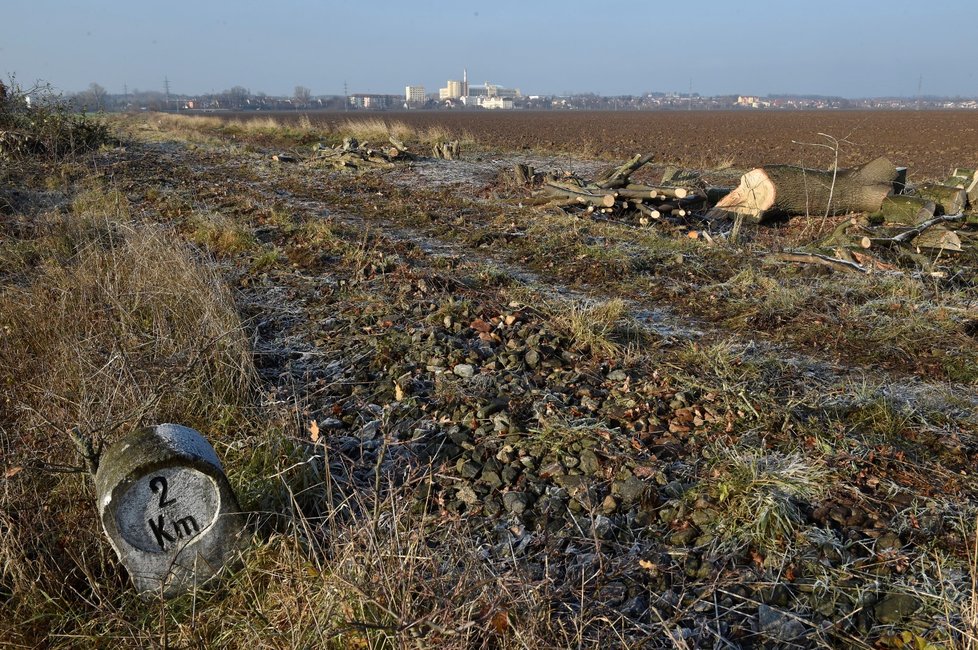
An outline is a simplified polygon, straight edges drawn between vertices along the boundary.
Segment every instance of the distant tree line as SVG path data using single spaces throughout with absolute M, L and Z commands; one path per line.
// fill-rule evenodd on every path
M 197 95 L 169 94 L 155 90 L 146 91 L 135 88 L 123 93 L 110 93 L 100 84 L 93 82 L 83 91 L 70 94 L 66 97 L 77 110 L 91 112 L 112 112 L 132 110 L 169 111 L 184 110 L 188 108 L 218 110 L 280 110 L 343 109 L 346 99 L 341 96 L 313 96 L 311 89 L 302 85 L 295 86 L 293 97 L 272 97 L 263 92 L 252 93 L 248 88 L 238 85 L 222 91 Z
M 122 93 L 110 93 L 100 84 L 93 82 L 85 90 L 66 96 L 73 107 L 87 112 L 148 110 L 153 111 L 177 111 L 186 109 L 247 111 L 252 110 L 343 110 L 348 107 L 346 97 L 339 95 L 314 96 L 310 88 L 300 85 L 295 86 L 291 97 L 270 96 L 263 92 L 254 92 L 243 86 L 237 85 L 223 91 L 196 95 L 168 94 L 155 90 L 147 91 L 136 89 Z M 702 96 L 698 94 L 651 92 L 638 95 L 603 96 L 593 93 L 569 93 L 561 95 L 526 96 L 515 100 L 515 107 L 532 110 L 711 110 L 757 108 L 759 106 L 745 106 L 738 96 Z M 786 109 L 823 108 L 844 109 L 875 108 L 938 108 L 961 107 L 948 102 L 968 103 L 964 108 L 971 108 L 977 101 L 934 97 L 865 99 L 853 100 L 844 98 L 813 95 L 768 95 L 759 103 L 763 108 Z M 445 108 L 439 101 L 429 101 L 423 107 L 430 109 Z

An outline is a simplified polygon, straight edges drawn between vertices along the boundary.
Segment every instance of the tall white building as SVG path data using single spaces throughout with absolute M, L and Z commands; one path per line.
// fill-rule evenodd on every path
M 405 101 L 409 104 L 422 104 L 426 101 L 424 85 L 408 85 L 405 90 Z
M 439 100 L 454 99 L 460 99 L 469 95 L 469 88 L 467 78 L 467 69 L 463 69 L 463 76 L 462 80 L 448 80 L 445 88 L 439 89 Z

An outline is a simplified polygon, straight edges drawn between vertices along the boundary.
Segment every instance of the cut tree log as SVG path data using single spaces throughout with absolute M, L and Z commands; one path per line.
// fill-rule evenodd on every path
M 656 209 L 640 204 L 636 204 L 634 208 L 642 214 L 642 219 L 647 220 L 641 225 L 647 225 L 648 220 L 657 220 L 661 218 L 661 212 Z
M 936 202 L 918 197 L 902 195 L 887 196 L 883 201 L 879 211 L 870 216 L 870 218 L 877 217 L 882 218 L 883 223 L 895 224 L 914 225 L 924 222 L 934 217 L 936 208 Z
M 416 158 L 406 147 L 402 141 L 390 135 L 389 140 L 392 146 L 387 152 L 388 157 L 392 159 L 397 158 L 402 158 L 408 160 L 412 160 Z
M 966 189 L 972 182 L 976 175 L 975 170 L 964 168 L 955 168 L 951 175 L 943 184 L 950 187 L 955 187 L 961 189 Z
M 629 183 L 617 191 L 621 192 L 632 192 L 645 193 L 651 198 L 661 197 L 682 199 L 690 195 L 690 191 L 683 187 L 661 186 L 654 186 L 642 184 Z
M 911 240 L 910 246 L 920 249 L 935 249 L 959 252 L 962 250 L 962 243 L 960 237 L 954 232 L 942 226 L 936 226 L 923 232 L 915 238 Z
M 954 215 L 960 213 L 966 207 L 968 198 L 967 193 L 964 189 L 937 184 L 929 183 L 925 183 L 916 188 L 917 195 L 925 199 L 933 201 L 937 204 L 938 209 L 936 214 L 943 214 Z
M 565 186 L 559 186 L 549 182 L 545 187 L 546 192 L 552 196 L 560 196 L 574 199 L 582 204 L 598 207 L 605 207 L 609 208 L 615 206 L 615 197 L 613 193 L 594 194 L 587 192 L 582 189 L 572 189 Z
M 893 182 L 893 194 L 902 194 L 906 188 L 908 168 L 906 167 L 896 167 L 897 175 Z
M 970 169 L 963 169 L 958 166 L 951 175 L 951 179 L 961 179 L 960 187 L 968 194 L 968 205 L 974 208 L 978 205 L 978 170 Z M 959 187 L 958 183 L 943 183 L 955 187 Z
M 872 238 L 872 245 L 888 247 L 898 245 L 906 245 L 919 237 L 922 233 L 935 226 L 945 223 L 962 221 L 966 218 L 964 214 L 957 214 L 955 215 L 943 215 L 919 224 L 892 237 L 882 238 Z
M 892 184 L 897 175 L 896 167 L 885 158 L 879 158 L 860 167 L 834 171 L 812 170 L 794 166 L 776 165 L 753 169 L 742 176 L 740 185 L 717 203 L 707 216 L 713 218 L 741 215 L 757 223 L 769 215 L 825 215 L 879 211 L 884 198 L 892 191 Z
M 611 189 L 623 187 L 628 184 L 628 179 L 630 175 L 652 160 L 654 154 L 645 154 L 647 155 L 636 154 L 630 161 L 618 167 L 610 169 L 601 175 L 594 183 L 597 187 L 604 189 Z

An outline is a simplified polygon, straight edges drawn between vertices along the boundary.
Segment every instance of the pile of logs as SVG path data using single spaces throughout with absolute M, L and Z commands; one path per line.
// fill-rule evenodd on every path
M 838 223 L 831 235 L 803 249 L 769 255 L 768 261 L 816 264 L 847 272 L 893 271 L 907 265 L 938 276 L 933 263 L 945 253 L 961 252 L 972 235 L 961 228 L 978 225 L 978 170 L 958 168 L 944 183 L 923 183 L 916 186 L 907 182 L 906 169 L 881 158 L 851 169 L 815 170 L 783 164 L 756 168 L 742 175 L 736 188 L 710 187 L 697 172 L 668 169 L 657 185 L 634 183 L 629 177 L 651 161 L 651 155 L 637 155 L 623 165 L 607 170 L 592 181 L 567 173 L 542 173 L 525 164 L 516 165 L 512 175 L 518 184 L 535 188 L 531 204 L 550 206 L 639 225 L 668 224 L 693 228 L 691 236 L 702 228 L 705 240 L 723 238 L 735 242 L 744 223 L 762 224 L 780 218 L 802 215 L 826 223 Z M 840 215 L 849 217 L 840 222 L 827 220 Z
M 978 207 L 978 170 L 958 168 L 944 183 L 907 184 L 905 170 L 881 158 L 857 168 L 832 171 L 809 170 L 787 166 L 769 166 L 752 170 L 742 176 L 740 185 L 715 205 L 707 216 L 716 219 L 733 215 L 736 223 L 746 220 L 762 223 L 773 215 L 798 215 L 819 216 L 823 219 L 840 214 L 853 215 L 839 223 L 829 236 L 803 249 L 769 255 L 768 261 L 816 264 L 845 272 L 893 271 L 902 266 L 913 266 L 933 275 L 942 275 L 934 267 L 934 260 L 946 253 L 960 252 L 971 235 L 961 230 L 961 226 L 978 225 L 978 215 L 964 213 L 967 208 Z
M 361 144 L 355 138 L 347 137 L 339 147 L 330 147 L 319 143 L 313 148 L 314 156 L 307 163 L 316 166 L 324 166 L 342 170 L 359 170 L 367 168 L 390 167 L 397 162 L 417 159 L 410 153 L 402 142 L 394 137 L 390 137 L 388 146 L 376 149 L 372 148 L 365 142 Z
M 637 155 L 625 164 L 607 170 L 596 179 L 588 181 L 571 174 L 541 173 L 526 165 L 518 164 L 513 171 L 516 183 L 540 188 L 534 192 L 534 204 L 560 207 L 565 210 L 607 215 L 617 220 L 647 225 L 665 218 L 682 218 L 706 206 L 709 197 L 707 193 L 680 186 L 652 185 L 631 182 L 630 177 L 652 159 L 652 155 Z

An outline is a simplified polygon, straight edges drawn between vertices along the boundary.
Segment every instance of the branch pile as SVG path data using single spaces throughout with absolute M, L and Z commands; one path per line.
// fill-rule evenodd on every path
M 319 143 L 313 148 L 314 156 L 306 163 L 320 167 L 330 167 L 342 170 L 358 170 L 372 168 L 385 168 L 394 166 L 395 162 L 415 160 L 415 156 L 408 151 L 403 142 L 393 137 L 389 139 L 389 146 L 379 149 L 370 148 L 366 142 L 361 144 L 355 138 L 349 137 L 344 139 L 342 145 L 335 147 L 330 147 Z
M 13 158 L 43 153 L 46 147 L 37 137 L 29 133 L 11 130 L 0 130 L 0 159 L 5 158 Z
M 631 176 L 652 160 L 652 155 L 638 155 L 588 181 L 570 173 L 542 173 L 527 165 L 518 163 L 512 172 L 516 184 L 536 188 L 530 203 L 642 225 L 663 224 L 688 228 L 694 219 L 697 229 L 710 226 L 702 232 L 736 242 L 743 223 L 763 224 L 777 217 L 801 215 L 826 220 L 835 215 L 850 215 L 825 239 L 803 249 L 769 255 L 767 261 L 814 264 L 845 272 L 897 271 L 903 265 L 937 275 L 933 260 L 963 250 L 972 236 L 960 227 L 978 224 L 978 215 L 963 212 L 970 206 L 978 208 L 978 171 L 958 168 L 944 183 L 907 184 L 905 168 L 899 168 L 883 157 L 851 169 L 816 170 L 786 165 L 773 165 L 753 169 L 742 175 L 738 188 L 709 187 L 699 173 L 668 169 L 657 186 L 632 182 Z
M 876 210 L 866 210 L 841 222 L 827 238 L 803 250 L 769 255 L 768 259 L 773 262 L 812 263 L 847 272 L 893 271 L 902 266 L 916 267 L 931 275 L 944 276 L 943 272 L 936 270 L 935 261 L 950 254 L 962 252 L 974 236 L 962 227 L 978 225 L 978 214 L 964 212 L 969 206 L 973 210 L 978 199 L 978 174 L 975 170 L 958 168 L 943 184 L 927 183 L 917 186 L 905 185 L 903 194 L 891 194 L 884 196 Z
M 680 219 L 705 206 L 707 201 L 707 194 L 687 187 L 661 185 L 657 186 L 631 182 L 630 176 L 652 160 L 652 155 L 636 155 L 630 161 L 606 171 L 595 180 L 586 180 L 571 174 L 541 173 L 526 165 L 517 165 L 513 172 L 517 184 L 539 187 L 533 194 L 535 204 L 559 207 L 569 212 L 578 211 L 589 214 L 602 214 L 617 220 L 644 225 L 667 219 Z

